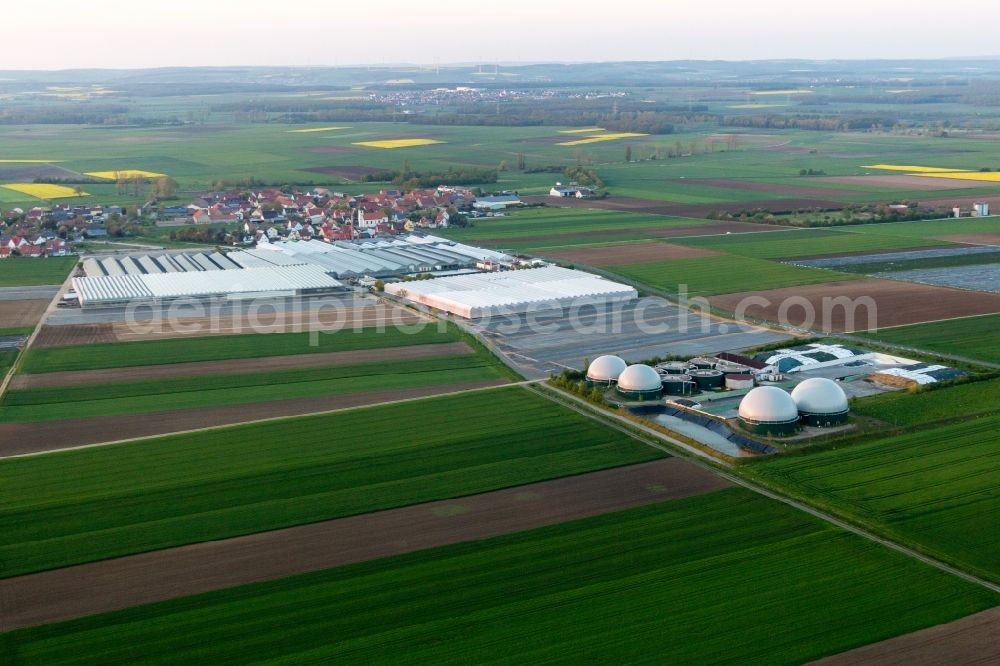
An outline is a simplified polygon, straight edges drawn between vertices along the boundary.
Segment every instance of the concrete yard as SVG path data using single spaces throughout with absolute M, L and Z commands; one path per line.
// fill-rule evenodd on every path
M 585 361 L 604 354 L 616 354 L 631 362 L 669 355 L 693 356 L 754 347 L 789 339 L 790 335 L 749 325 L 723 321 L 691 312 L 660 298 L 646 297 L 633 302 L 584 307 L 573 313 L 554 311 L 459 322 L 472 332 L 479 334 L 512 362 L 523 375 L 530 379 L 543 378 L 567 368 L 582 369 Z

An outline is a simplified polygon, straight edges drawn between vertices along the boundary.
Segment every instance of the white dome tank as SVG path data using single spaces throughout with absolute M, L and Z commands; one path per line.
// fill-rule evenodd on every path
M 662 388 L 662 381 L 660 376 L 651 366 L 640 364 L 628 366 L 618 377 L 618 388 L 625 391 L 655 391 Z
M 594 360 L 589 366 L 586 375 L 587 379 L 593 382 L 609 384 L 618 380 L 619 376 L 626 370 L 627 366 L 626 362 L 622 359 L 613 355 L 603 355 Z
M 749 423 L 766 424 L 782 424 L 797 421 L 799 414 L 797 406 L 789 393 L 777 387 L 771 386 L 763 386 L 752 389 L 745 395 L 739 406 L 738 413 L 740 418 Z
M 848 411 L 848 398 L 840 385 L 830 379 L 819 377 L 815 377 L 804 380 L 791 391 L 791 396 L 795 403 L 799 412 L 805 415 L 831 415 L 842 414 Z

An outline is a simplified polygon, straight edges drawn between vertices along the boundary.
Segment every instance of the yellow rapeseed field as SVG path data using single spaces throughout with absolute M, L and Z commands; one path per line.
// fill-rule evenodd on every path
M 136 176 L 141 176 L 145 178 L 157 178 L 165 176 L 166 174 L 134 169 L 124 169 L 115 171 L 87 172 L 85 175 L 93 177 L 111 180 L 116 180 L 120 177 L 125 178 L 132 178 Z
M 62 185 L 34 183 L 13 183 L 1 185 L 3 188 L 11 190 L 33 197 L 41 199 L 49 199 L 64 198 L 80 196 L 89 196 L 87 192 L 82 192 L 78 195 L 73 188 Z
M 559 130 L 559 133 L 566 134 L 586 134 L 605 131 L 605 128 L 595 127 L 590 128 L 586 128 L 565 130 Z
M 936 172 L 915 174 L 923 177 L 944 178 L 959 180 L 994 182 L 1000 183 L 1000 172 L 970 172 L 965 171 L 961 172 Z
M 639 133 L 629 133 L 612 133 L 596 135 L 581 139 L 559 143 L 556 145 L 567 146 L 575 146 L 614 140 L 628 138 L 647 136 L 647 134 Z
M 337 130 L 348 129 L 348 127 L 338 126 L 332 126 L 328 127 L 311 128 L 288 130 L 288 132 L 293 133 L 310 133 L 332 131 Z
M 902 165 L 880 164 L 874 165 L 866 165 L 862 168 L 878 169 L 883 170 L 911 172 L 915 174 L 932 173 L 960 173 L 968 170 L 949 168 L 929 167 Z
M 397 139 L 377 140 L 353 143 L 352 145 L 356 145 L 377 148 L 392 149 L 419 146 L 445 143 L 444 141 L 422 138 L 416 138 L 412 139 Z

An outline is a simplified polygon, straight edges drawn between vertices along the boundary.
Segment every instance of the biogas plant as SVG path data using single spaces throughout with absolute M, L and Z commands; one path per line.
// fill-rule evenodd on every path
M 777 452 L 780 442 L 806 441 L 834 429 L 851 429 L 850 399 L 958 377 L 963 371 L 838 344 L 813 343 L 746 355 L 725 352 L 711 357 L 630 364 L 617 355 L 601 355 L 587 366 L 585 385 L 602 392 L 605 401 L 733 457 Z

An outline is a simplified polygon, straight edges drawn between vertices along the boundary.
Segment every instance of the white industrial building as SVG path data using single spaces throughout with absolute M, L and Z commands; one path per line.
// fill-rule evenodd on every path
M 636 289 L 585 272 L 551 266 L 541 268 L 455 276 L 419 281 L 402 282 L 386 285 L 386 293 L 466 318 L 474 318 L 559 309 L 569 307 L 631 301 L 639 298 Z
M 136 302 L 185 298 L 215 298 L 240 299 L 260 297 L 275 298 L 335 292 L 342 289 L 344 285 L 315 266 L 271 266 L 266 267 L 163 273 L 102 275 L 73 278 L 72 282 L 82 307 L 120 305 Z
M 228 254 L 231 259 L 242 264 L 263 262 L 286 263 L 290 260 L 319 266 L 336 278 L 384 277 L 414 273 L 429 273 L 462 269 L 474 269 L 481 264 L 502 265 L 513 265 L 514 258 L 505 254 L 432 236 L 407 235 L 389 239 L 373 239 L 369 241 L 341 241 L 330 243 L 315 240 L 305 241 L 283 241 L 260 244 L 257 249 Z

